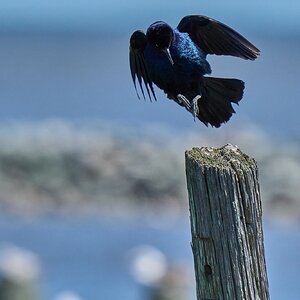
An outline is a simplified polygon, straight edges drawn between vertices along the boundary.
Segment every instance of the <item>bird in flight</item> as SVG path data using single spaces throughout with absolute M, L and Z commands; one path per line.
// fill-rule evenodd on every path
M 134 32 L 130 37 L 129 59 L 132 79 L 139 98 L 137 84 L 144 98 L 148 95 L 150 101 L 157 99 L 155 93 L 153 83 L 165 92 L 168 98 L 174 101 L 183 107 L 207 126 L 219 127 L 223 123 L 227 122 L 235 111 L 231 103 L 237 103 L 243 98 L 244 82 L 238 79 L 208 77 L 203 75 L 211 73 L 211 68 L 206 58 L 208 54 L 229 55 L 249 60 L 255 60 L 259 55 L 261 51 L 240 34 L 221 22 L 205 16 L 197 15 L 191 15 L 183 18 L 175 30 L 163 21 L 158 21 L 149 26 L 146 33 L 139 30 Z

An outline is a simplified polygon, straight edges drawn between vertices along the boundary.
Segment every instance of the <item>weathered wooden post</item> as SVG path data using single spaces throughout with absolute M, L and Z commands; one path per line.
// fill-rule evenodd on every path
M 192 246 L 195 266 L 197 293 L 197 300 L 269 300 L 269 292 L 264 253 L 261 200 L 257 175 L 257 166 L 255 160 L 242 153 L 237 147 L 227 145 L 219 149 L 211 148 L 194 148 L 186 153 L 186 170 L 189 199 L 192 237 Z

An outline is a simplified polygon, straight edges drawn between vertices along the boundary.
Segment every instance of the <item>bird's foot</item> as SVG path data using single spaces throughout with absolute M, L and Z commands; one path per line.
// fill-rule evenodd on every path
M 177 100 L 180 105 L 185 107 L 189 112 L 191 112 L 194 118 L 194 121 L 196 121 L 196 118 L 199 113 L 198 100 L 200 100 L 202 96 L 201 95 L 197 95 L 197 96 L 193 98 L 192 103 L 183 95 L 182 94 L 178 94 L 177 96 Z
M 177 95 L 178 104 L 180 104 L 180 105 L 185 107 L 188 111 L 191 111 L 191 106 L 190 102 L 184 95 L 180 94 Z
M 196 121 L 196 118 L 199 113 L 198 100 L 200 100 L 202 96 L 201 95 L 197 95 L 197 96 L 193 98 L 192 103 L 192 109 L 191 111 L 194 117 L 194 121 Z

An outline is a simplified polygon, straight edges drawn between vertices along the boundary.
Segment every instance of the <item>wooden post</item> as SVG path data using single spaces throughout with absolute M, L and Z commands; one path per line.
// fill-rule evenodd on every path
M 192 239 L 192 246 L 194 258 L 196 278 L 197 300 L 269 300 L 269 292 L 264 253 L 261 200 L 257 175 L 257 166 L 255 160 L 242 153 L 237 147 L 227 145 L 219 149 L 211 148 L 194 148 L 186 153 L 186 170 L 189 198 Z

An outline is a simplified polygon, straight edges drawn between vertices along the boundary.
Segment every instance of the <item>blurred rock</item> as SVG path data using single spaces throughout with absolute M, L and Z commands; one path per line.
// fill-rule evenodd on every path
M 40 264 L 38 259 L 36 255 L 26 250 L 22 249 L 12 246 L 6 246 L 1 249 L 0 254 L 0 300 L 36 300 L 40 299 L 37 285 L 40 271 Z
M 62 292 L 55 297 L 54 300 L 84 300 L 78 296 L 78 295 L 71 291 L 64 291 Z
M 180 265 L 172 265 L 171 263 L 166 271 L 165 275 L 155 284 L 150 288 L 148 289 L 149 293 L 149 300 L 183 300 L 192 299 L 191 294 L 192 278 L 190 270 L 186 266 Z
M 161 280 L 165 275 L 167 271 L 167 261 L 165 255 L 158 249 L 152 246 L 148 245 L 141 245 L 130 250 L 129 256 L 131 264 L 130 266 L 131 272 L 136 281 L 142 284 L 151 286 L 155 284 Z

